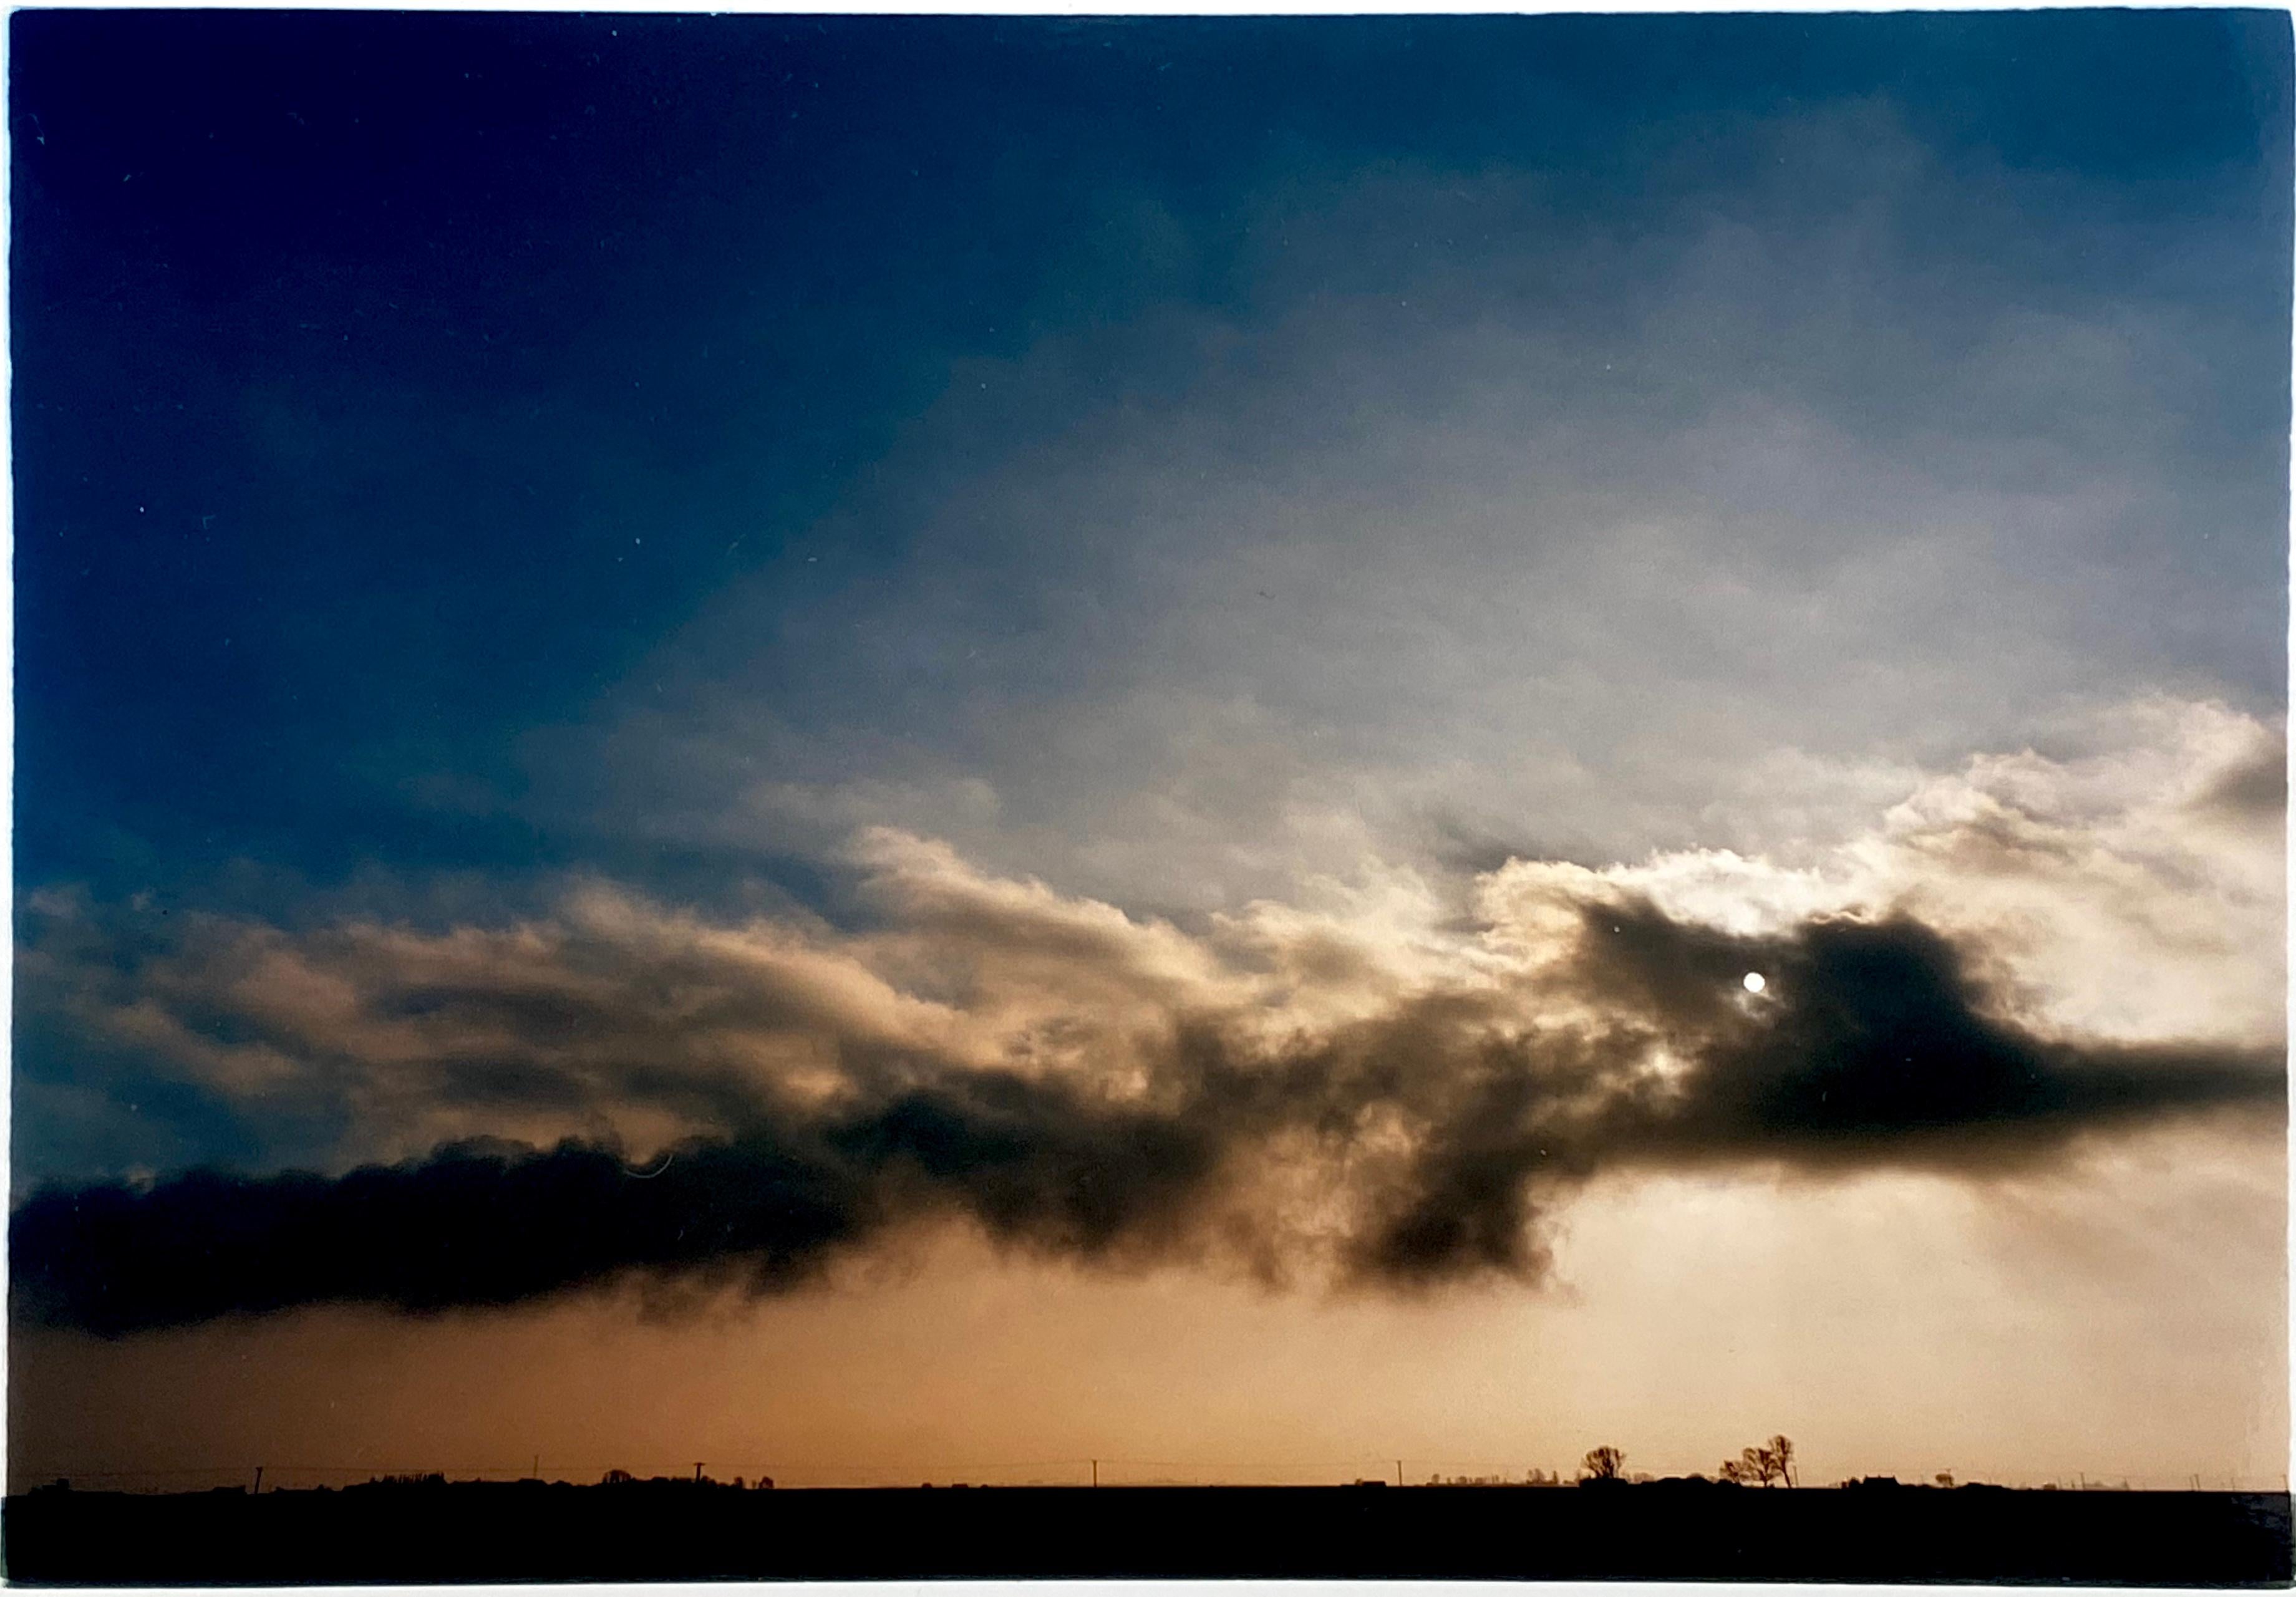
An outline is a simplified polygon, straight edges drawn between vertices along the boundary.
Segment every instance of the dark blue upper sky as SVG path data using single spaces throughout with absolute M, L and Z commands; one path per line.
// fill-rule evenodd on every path
M 1946 208 L 1905 237 L 2067 307 L 2117 293 L 2205 304 L 2267 334 L 2285 310 L 2286 20 L 2249 12 L 1693 19 L 916 20 L 29 12 L 12 18 L 20 877 L 136 889 L 242 856 L 328 879 L 374 859 L 404 868 L 579 859 L 596 842 L 497 807 L 483 816 L 410 798 L 409 777 L 525 783 L 512 748 L 527 730 L 574 722 L 729 581 L 785 570 L 791 549 L 870 484 L 905 426 L 947 392 L 955 367 L 1181 304 L 1249 329 L 1378 278 L 1399 233 L 1314 274 L 1266 270 L 1264 201 L 1379 171 L 1535 174 L 1547 217 L 1626 241 L 1745 192 L 1746 128 L 1842 103 L 1879 102 L 1944 171 Z M 1857 175 L 1824 150 L 1746 202 L 1784 227 L 1853 201 Z M 2285 433 L 2271 389 L 2241 371 L 2206 445 L 2248 463 Z M 849 589 L 904 561 L 914 528 L 883 516 L 840 521 L 832 554 Z M 2013 178 L 2064 209 L 1988 241 L 1955 208 Z M 1168 398 L 1191 370 L 1135 347 L 1092 375 L 1097 397 Z M 2189 226 L 2205 254 L 2144 231 Z

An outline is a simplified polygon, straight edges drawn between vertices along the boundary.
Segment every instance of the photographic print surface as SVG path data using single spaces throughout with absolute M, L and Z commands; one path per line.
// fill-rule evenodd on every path
M 10 1573 L 24 1579 L 671 1578 L 715 1575 L 1631 1575 L 2281 1582 L 2288 1577 L 2284 812 L 2290 334 L 2290 19 L 2244 10 L 1811 16 L 939 18 L 25 10 L 9 19 L 16 766 L 7 1458 Z

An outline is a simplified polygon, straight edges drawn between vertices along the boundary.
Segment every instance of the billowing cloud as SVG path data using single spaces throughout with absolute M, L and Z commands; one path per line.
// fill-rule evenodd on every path
M 979 870 L 937 841 L 874 831 L 852 846 L 869 924 L 721 923 L 594 884 L 534 920 L 426 930 L 350 919 L 301 932 L 209 917 L 159 931 L 151 914 L 45 898 L 19 977 L 51 1026 L 140 1049 L 153 1067 L 261 1117 L 350 1128 L 313 1172 L 193 1175 L 50 1188 L 17 1211 L 11 1233 L 18 1312 L 109 1332 L 335 1299 L 414 1309 L 502 1304 L 615 1281 L 778 1290 L 906 1222 L 955 1214 L 1014 1247 L 1091 1262 L 1212 1259 L 1275 1277 L 1384 1288 L 1542 1272 L 1546 1218 L 1599 1173 L 1758 1165 L 1822 1175 L 1894 1166 L 1977 1181 L 2044 1166 L 2098 1136 L 2208 1114 L 2274 1124 L 2284 1108 L 2282 1041 L 2270 1002 L 2236 998 L 2263 962 L 2238 936 L 2277 913 L 2270 884 L 2240 880 L 2278 841 L 2221 797 L 2277 746 L 2270 729 L 2203 706 L 2161 719 L 2175 758 L 2003 757 L 1935 780 L 1841 850 L 1792 869 L 1733 855 L 1669 856 L 1608 869 L 1516 860 L 1475 880 L 1470 916 L 1410 872 L 1373 872 L 1189 930 Z M 2117 948 L 2216 997 L 2118 1008 L 2069 978 Z

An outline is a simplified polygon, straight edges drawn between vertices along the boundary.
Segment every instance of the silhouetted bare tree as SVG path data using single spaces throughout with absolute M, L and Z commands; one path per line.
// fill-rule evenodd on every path
M 1580 1480 L 1613 1480 L 1621 1478 L 1625 1455 L 1620 1448 L 1603 1445 L 1585 1454 L 1580 1470 Z
M 1791 1471 L 1793 1446 L 1790 1439 L 1781 1435 L 1773 1437 L 1766 1445 L 1742 1448 L 1740 1460 L 1721 1465 L 1721 1478 L 1742 1484 L 1758 1484 L 1767 1486 L 1784 1479 L 1789 1486 L 1797 1484 Z
M 1798 1485 L 1792 1468 L 1794 1447 L 1791 1439 L 1782 1434 L 1776 1434 L 1770 1438 L 1765 1450 L 1774 1460 L 1777 1474 L 1790 1487 Z

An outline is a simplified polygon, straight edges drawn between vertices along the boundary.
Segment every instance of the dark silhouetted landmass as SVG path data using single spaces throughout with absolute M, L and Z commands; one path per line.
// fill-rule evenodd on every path
M 2268 1586 L 2291 1582 L 2290 1496 L 2286 1493 L 2014 1491 L 1981 1487 L 1773 1491 L 1691 1483 L 1559 1491 L 1325 1487 L 996 1488 L 735 1491 L 678 1482 L 578 1486 L 531 1483 L 376 1486 L 331 1491 L 152 1495 L 45 1490 L 6 1501 L 4 1532 L 9 1578 L 37 1585 L 201 1585 L 530 1580 L 611 1581 L 733 1578 L 1113 1577 L 1748 1578 Z

